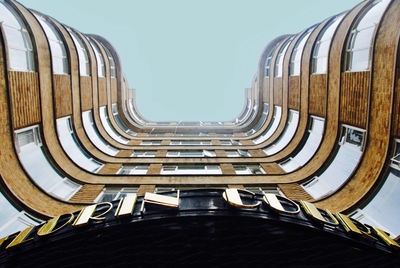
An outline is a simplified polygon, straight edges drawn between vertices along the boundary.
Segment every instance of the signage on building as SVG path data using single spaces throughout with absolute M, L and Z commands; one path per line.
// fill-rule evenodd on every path
M 271 217 L 283 221 L 310 226 L 316 226 L 326 231 L 353 239 L 361 240 L 392 252 L 400 249 L 400 245 L 385 232 L 377 228 L 363 224 L 340 213 L 332 213 L 328 210 L 320 209 L 306 201 L 297 202 L 285 197 L 269 193 L 262 195 L 257 195 L 247 190 L 230 188 L 223 190 L 214 190 L 216 199 L 211 201 L 211 197 L 197 195 L 182 195 L 192 191 L 176 192 L 165 194 L 145 193 L 144 197 L 128 196 L 112 203 L 106 202 L 90 205 L 77 212 L 58 216 L 38 226 L 33 226 L 4 238 L 0 239 L 0 251 L 7 251 L 19 247 L 32 240 L 39 241 L 47 236 L 59 234 L 93 226 L 123 220 L 141 221 L 152 215 L 159 213 L 166 213 L 170 215 L 177 215 L 186 211 L 227 210 L 233 210 L 244 213 L 257 213 L 265 218 Z

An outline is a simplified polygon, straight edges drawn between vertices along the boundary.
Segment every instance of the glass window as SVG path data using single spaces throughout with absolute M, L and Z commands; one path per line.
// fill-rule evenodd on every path
M 287 172 L 293 171 L 307 163 L 310 160 L 317 150 L 321 142 L 323 136 L 324 126 L 324 119 L 312 116 L 311 119 L 312 120 L 310 125 L 309 132 L 307 139 L 305 143 L 299 152 L 294 156 L 280 163 L 280 167 Z
M 161 145 L 161 140 L 155 140 L 151 141 L 142 141 L 140 145 L 147 145 L 145 146 L 150 145 Z
M 155 157 L 156 155 L 156 151 L 134 151 L 134 153 L 130 156 L 133 157 Z
M 138 134 L 137 133 L 127 128 L 123 122 L 121 120 L 118 114 L 117 105 L 115 102 L 113 105 L 112 103 L 112 110 L 115 120 L 120 128 L 127 133 L 134 136 Z
M 278 127 L 281 119 L 282 114 L 281 107 L 279 106 L 274 106 L 274 113 L 272 121 L 266 129 L 262 135 L 253 140 L 255 144 L 259 144 L 265 141 L 270 137 L 271 137 Z
M 179 175 L 177 174 L 186 175 L 211 175 L 222 174 L 222 172 L 219 166 L 220 165 L 214 165 L 192 164 L 183 164 L 181 165 L 163 165 L 161 172 L 161 174 L 170 175 Z
M 315 28 L 315 26 L 312 26 L 312 27 L 306 30 L 299 39 L 296 44 L 293 50 L 290 60 L 290 65 L 289 69 L 290 73 L 291 76 L 295 76 L 300 74 L 301 60 L 304 47 L 311 33 Z
M 97 161 L 87 154 L 81 147 L 75 136 L 71 123 L 71 119 L 69 115 L 68 117 L 61 118 L 57 119 L 57 130 L 59 139 L 62 146 L 67 155 L 71 158 L 73 162 L 82 168 L 88 171 L 93 173 L 97 173 L 103 165 L 103 164 Z
M 36 184 L 48 193 L 61 199 L 68 200 L 81 188 L 81 185 L 72 182 L 63 176 L 57 171 L 56 171 L 48 160 L 46 155 L 42 149 L 42 144 L 39 137 L 39 131 L 38 126 L 31 127 L 16 131 L 16 143 L 19 160 L 20 160 L 25 170 Z
M 100 106 L 100 118 L 103 126 L 107 133 L 115 140 L 123 144 L 127 144 L 129 141 L 129 140 L 121 136 L 112 126 L 108 116 L 106 106 L 102 106 L 101 108 Z
M 103 202 L 111 202 L 115 200 L 118 200 L 124 197 L 129 196 L 136 196 L 137 194 L 138 188 L 110 188 L 106 187 L 108 188 L 103 189 L 102 193 L 97 197 L 95 201 L 96 203 Z
M 288 122 L 286 126 L 284 131 L 276 142 L 270 146 L 263 150 L 267 155 L 272 155 L 277 153 L 286 147 L 289 143 L 293 137 L 296 131 L 299 119 L 299 114 L 298 112 L 293 110 L 289 110 L 289 115 Z
M 110 155 L 115 156 L 119 151 L 119 150 L 113 147 L 105 141 L 104 140 L 98 132 L 98 131 L 94 124 L 93 119 L 93 115 L 91 110 L 82 113 L 83 125 L 86 132 L 91 142 L 99 149 L 103 152 Z
M 147 173 L 149 166 L 150 165 L 123 165 L 117 173 L 117 174 L 128 175 L 128 174 L 135 175 L 144 175 Z
M 360 18 L 354 25 L 348 37 L 346 49 L 345 60 L 345 67 L 346 71 L 364 71 L 370 69 L 370 51 L 372 44 L 372 40 L 376 27 L 380 21 L 381 17 L 387 6 L 390 2 L 390 0 L 376 0 L 371 4 L 369 8 Z
M 15 71 L 26 71 L 24 72 L 34 71 L 36 70 L 34 59 L 34 55 L 32 43 L 30 36 L 24 23 L 19 16 L 11 6 L 7 2 L 0 1 L 0 22 L 3 29 L 8 50 L 8 55 L 9 69 Z
M 113 58 L 111 53 L 110 52 L 107 47 L 103 46 L 103 47 L 106 52 L 108 59 L 109 59 L 110 71 L 111 78 L 116 78 L 116 69 L 115 62 Z
M 340 22 L 344 16 L 344 14 L 337 16 L 329 21 L 327 25 L 324 28 L 319 34 L 317 39 L 315 42 L 312 54 L 311 71 L 314 74 L 322 74 L 326 73 L 327 69 L 327 64 L 329 49 L 333 35 Z
M 70 34 L 76 47 L 78 53 L 79 65 L 80 75 L 83 76 L 89 76 L 91 75 L 90 64 L 88 53 L 86 49 L 86 47 L 84 43 L 80 37 L 75 31 L 68 27 L 66 27 L 66 28 Z
M 44 30 L 50 45 L 51 54 L 52 58 L 52 68 L 54 74 L 68 74 L 68 61 L 65 46 L 63 41 L 60 35 L 54 26 L 43 16 L 36 12 L 32 12 L 38 20 Z
M 236 174 L 240 175 L 251 174 L 255 174 L 253 175 L 260 174 L 266 174 L 262 167 L 260 165 L 252 164 L 248 164 L 250 165 L 243 164 L 245 165 L 233 165 L 233 166 L 235 170 Z
M 289 46 L 289 45 L 293 39 L 293 36 L 289 38 L 280 49 L 277 56 L 275 63 L 274 76 L 277 77 L 282 77 L 283 67 L 283 63 L 284 57 Z
M 97 63 L 98 76 L 101 77 L 105 77 L 105 65 L 103 57 L 99 48 L 96 43 L 89 38 L 88 37 L 89 42 L 93 49 L 94 50 Z

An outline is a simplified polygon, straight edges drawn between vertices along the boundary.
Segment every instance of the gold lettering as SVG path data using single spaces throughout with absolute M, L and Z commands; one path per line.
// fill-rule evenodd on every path
M 147 192 L 146 192 L 142 202 L 141 208 L 140 210 L 143 214 L 145 202 L 146 203 L 156 204 L 159 205 L 174 208 L 178 208 L 180 199 L 179 200 L 180 190 L 177 190 L 177 197 L 166 196 L 158 194 Z
M 10 237 L 8 236 L 1 238 L 0 241 L 0 246 Z
M 255 195 L 253 192 L 242 189 L 231 188 L 227 188 L 223 194 L 223 197 L 226 202 L 227 201 L 230 205 L 241 208 L 254 208 L 260 205 L 262 203 L 260 202 L 255 203 L 257 204 L 246 205 L 248 204 L 243 204 L 242 200 L 240 196 L 239 191 L 243 192 L 248 193 L 254 196 Z
M 6 248 L 7 249 L 11 247 L 15 246 L 27 241 L 31 240 L 33 238 L 26 239 L 28 235 L 29 235 L 31 231 L 34 227 L 35 226 L 30 226 L 24 230 L 18 233 L 18 234 L 11 242 Z
M 315 219 L 326 224 L 333 225 L 339 225 L 339 223 L 329 210 L 324 210 L 329 216 L 333 221 L 334 222 L 331 222 L 325 219 L 320 212 L 313 204 L 306 201 L 301 200 L 300 203 L 307 214 L 314 218 Z
M 387 235 L 385 231 L 379 229 L 374 227 L 372 227 L 375 232 L 387 245 L 396 247 L 400 248 L 400 245 L 395 241 L 388 235 Z
M 128 195 L 120 200 L 119 204 L 116 211 L 115 216 L 119 216 L 130 215 L 133 213 L 134 208 L 137 198 L 137 196 L 135 195 Z
M 40 228 L 37 233 L 38 236 L 44 236 L 57 231 L 63 228 L 73 221 L 74 217 L 74 215 L 73 214 L 69 214 L 70 216 L 69 220 L 59 227 L 54 230 L 61 216 L 63 216 L 64 215 L 57 216 L 50 220 L 42 226 Z
M 264 202 L 268 205 L 273 209 L 279 212 L 285 213 L 288 214 L 296 214 L 300 212 L 300 208 L 298 204 L 291 200 L 285 197 L 275 195 L 275 194 L 270 193 L 266 193 L 263 198 Z M 289 202 L 297 209 L 293 211 L 288 211 L 284 209 L 281 203 L 278 199 L 278 197 L 281 199 L 287 200 Z
M 108 202 L 102 202 L 104 203 L 100 203 L 89 206 L 82 209 L 79 214 L 77 218 L 73 224 L 71 225 L 76 226 L 81 226 L 86 225 L 89 221 L 91 219 L 100 221 L 105 219 L 101 217 L 105 215 L 112 209 L 113 206 L 112 203 Z M 101 204 L 107 205 L 110 207 L 103 213 L 97 216 L 92 217 L 95 212 L 98 205 L 103 205 Z

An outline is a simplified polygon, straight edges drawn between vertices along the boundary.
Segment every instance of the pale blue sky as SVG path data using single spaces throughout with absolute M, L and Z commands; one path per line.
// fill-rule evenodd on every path
M 24 5 L 42 12 L 85 33 L 94 33 L 104 37 L 113 44 L 119 54 L 130 88 L 137 89 L 137 106 L 144 117 L 154 121 L 177 120 L 200 120 L 221 121 L 232 120 L 241 111 L 244 101 L 244 89 L 250 87 L 252 79 L 256 71 L 260 55 L 268 42 L 282 34 L 296 33 L 333 15 L 354 7 L 361 0 L 283 0 L 279 1 L 257 0 L 203 0 L 199 1 L 183 0 L 113 0 L 20 0 Z

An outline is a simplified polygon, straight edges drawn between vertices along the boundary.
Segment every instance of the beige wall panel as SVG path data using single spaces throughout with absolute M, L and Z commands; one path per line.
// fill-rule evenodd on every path
M 346 72 L 342 73 L 341 88 L 340 111 L 340 118 L 341 122 L 347 124 L 358 127 L 364 129 L 366 128 L 366 121 L 368 106 L 368 93 L 370 77 L 370 72 Z
M 41 120 L 40 108 L 39 99 L 39 93 L 38 74 L 35 72 L 17 72 L 11 71 L 8 72 L 9 84 L 9 89 L 11 100 L 12 110 L 13 124 L 15 129 L 26 127 L 35 124 L 39 123 Z
M 106 85 L 107 87 L 106 78 L 102 77 L 99 77 L 98 80 L 98 86 L 99 92 L 98 90 L 99 98 L 99 106 L 103 106 L 107 105 L 107 90 Z
M 289 79 L 289 92 L 288 105 L 289 109 L 299 110 L 300 92 L 300 77 L 298 76 L 290 76 Z
M 72 113 L 72 97 L 70 76 L 68 75 L 53 75 L 53 83 L 55 103 L 56 117 L 59 118 L 71 115 Z
M 274 78 L 273 90 L 274 92 L 274 105 L 282 106 L 282 78 Z
M 72 202 L 80 202 L 89 203 L 94 202 L 94 201 L 99 195 L 102 191 L 104 187 L 104 185 L 94 185 L 86 184 L 82 186 L 82 188 L 69 200 Z
M 220 164 L 220 167 L 222 171 L 222 174 L 227 175 L 235 175 L 236 173 L 234 168 L 232 164 L 228 163 L 226 164 Z
M 311 202 L 315 200 L 297 183 L 293 183 L 291 184 L 278 184 L 278 186 L 285 196 L 293 200 L 302 200 Z
M 114 78 L 112 78 L 111 81 L 111 91 L 112 103 L 117 103 L 117 80 Z
M 267 174 L 274 175 L 283 174 L 286 172 L 276 163 L 260 163 L 261 167 L 264 169 Z
M 310 76 L 309 89 L 309 113 L 316 116 L 325 117 L 326 109 L 327 91 L 327 87 L 326 74 L 319 74 L 315 75 L 315 74 Z
M 92 98 L 92 90 L 91 77 L 89 76 L 80 76 L 80 85 L 81 103 L 82 111 L 86 111 L 92 109 L 93 105 Z

